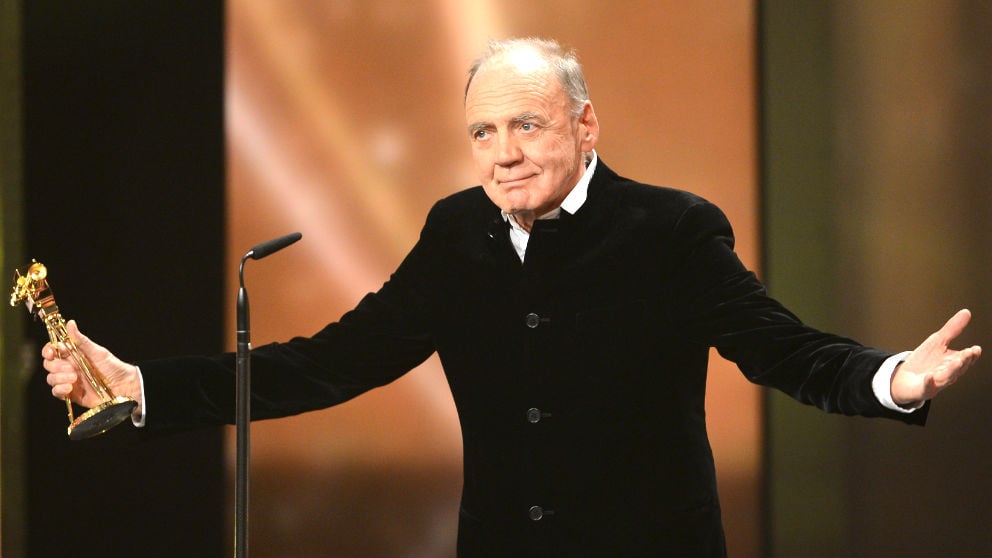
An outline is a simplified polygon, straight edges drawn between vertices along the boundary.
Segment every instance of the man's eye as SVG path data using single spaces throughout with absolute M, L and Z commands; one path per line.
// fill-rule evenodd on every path
M 473 138 L 477 140 L 483 140 L 487 138 L 489 133 L 485 130 L 476 130 L 473 134 Z
M 536 128 L 535 124 L 528 122 L 524 122 L 526 123 L 522 123 L 520 127 L 523 131 L 527 132 L 532 131 Z

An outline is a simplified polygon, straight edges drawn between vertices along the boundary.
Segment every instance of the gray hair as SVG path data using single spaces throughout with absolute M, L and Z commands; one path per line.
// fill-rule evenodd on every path
M 530 37 L 526 38 L 513 38 L 501 40 L 490 40 L 487 49 L 471 66 L 465 88 L 465 97 L 476 73 L 491 60 L 500 56 L 518 50 L 533 50 L 547 62 L 563 87 L 571 102 L 572 115 L 577 117 L 582 113 L 583 107 L 589 97 L 588 90 L 581 67 L 574 50 L 564 50 L 556 40 Z

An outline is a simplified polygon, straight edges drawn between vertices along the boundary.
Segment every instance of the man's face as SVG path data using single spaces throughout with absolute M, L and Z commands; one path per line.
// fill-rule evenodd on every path
M 587 102 L 580 117 L 572 116 L 570 101 L 558 79 L 540 60 L 526 58 L 529 53 L 517 53 L 504 60 L 492 61 L 478 71 L 468 89 L 465 102 L 466 117 L 474 158 L 481 183 L 491 200 L 527 228 L 534 219 L 558 207 L 585 171 L 584 153 L 592 150 L 598 137 L 598 125 L 591 105 Z

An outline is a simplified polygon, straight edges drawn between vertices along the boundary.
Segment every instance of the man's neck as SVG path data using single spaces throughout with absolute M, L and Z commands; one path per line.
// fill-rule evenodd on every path
M 507 216 L 511 219 L 525 231 L 530 233 L 535 221 L 543 219 L 553 219 L 559 217 L 561 210 L 559 207 L 538 217 L 534 211 L 521 211 L 510 214 Z

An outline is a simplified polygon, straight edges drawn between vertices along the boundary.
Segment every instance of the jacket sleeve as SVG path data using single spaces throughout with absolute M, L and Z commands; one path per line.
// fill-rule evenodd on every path
M 427 225 L 418 242 L 397 270 L 378 292 L 367 294 L 354 309 L 310 337 L 296 337 L 287 342 L 267 344 L 251 351 L 251 407 L 253 420 L 286 416 L 339 404 L 376 387 L 389 383 L 425 361 L 435 350 L 429 324 L 428 305 L 421 289 L 430 266 L 426 262 L 426 254 L 431 251 Z M 142 373 L 148 411 L 146 424 L 149 429 L 170 429 L 235 422 L 236 354 L 228 353 L 215 356 L 184 356 L 138 363 Z
M 892 353 L 864 346 L 853 340 L 819 331 L 802 323 L 794 314 L 768 295 L 764 286 L 753 273 L 745 268 L 733 251 L 734 240 L 730 224 L 722 212 L 712 204 L 701 202 L 691 206 L 683 213 L 676 226 L 673 245 L 677 246 L 679 267 L 673 274 L 674 292 L 685 292 L 687 296 L 675 298 L 669 307 L 671 319 L 696 342 L 716 347 L 722 356 L 736 363 L 750 381 L 778 389 L 803 403 L 813 405 L 827 412 L 854 415 L 887 417 L 915 424 L 924 424 L 929 406 L 907 415 L 886 409 L 873 394 L 871 380 L 882 364 Z

